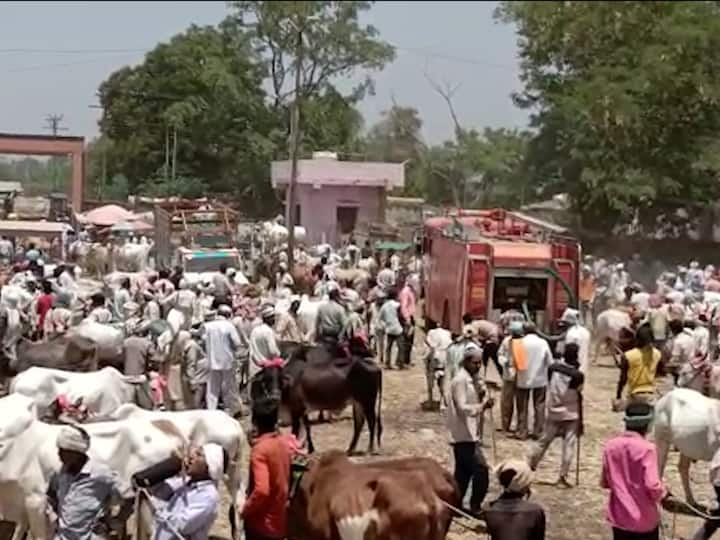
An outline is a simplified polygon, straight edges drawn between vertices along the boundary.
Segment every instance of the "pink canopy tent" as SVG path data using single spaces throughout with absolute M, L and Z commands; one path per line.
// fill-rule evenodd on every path
M 83 223 L 101 227 L 108 227 L 121 222 L 130 222 L 139 219 L 135 214 L 117 205 L 112 204 L 96 208 L 78 216 L 78 220 Z

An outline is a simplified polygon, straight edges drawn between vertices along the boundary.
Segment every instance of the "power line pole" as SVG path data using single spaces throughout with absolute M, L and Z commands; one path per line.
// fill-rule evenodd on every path
M 300 138 L 300 101 L 302 96 L 303 82 L 302 78 L 303 56 L 303 29 L 296 27 L 296 36 L 295 55 L 296 59 L 295 72 L 295 96 L 291 107 L 290 130 L 289 156 L 291 163 L 290 176 L 286 196 L 286 221 L 288 233 L 288 267 L 292 273 L 294 265 L 295 231 L 296 211 L 295 194 L 298 172 L 298 158 Z
M 45 119 L 47 124 L 45 128 L 51 132 L 53 137 L 57 137 L 60 131 L 68 131 L 68 128 L 60 126 L 65 115 L 59 114 L 48 114 Z M 49 171 L 51 176 L 52 186 L 52 191 L 58 191 L 58 171 L 52 158 L 49 162 Z
M 64 127 L 60 125 L 64 118 L 64 115 L 60 114 L 48 114 L 45 119 L 46 123 L 45 129 L 49 130 L 52 133 L 53 137 L 57 137 L 60 131 L 68 131 L 68 128 Z

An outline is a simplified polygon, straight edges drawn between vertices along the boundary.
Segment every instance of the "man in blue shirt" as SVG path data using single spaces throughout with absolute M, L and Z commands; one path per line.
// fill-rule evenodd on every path
M 122 482 L 116 474 L 103 465 L 89 460 L 87 454 L 90 444 L 90 438 L 87 432 L 78 427 L 68 425 L 63 427 L 57 438 L 58 455 L 62 463 L 62 469 L 52 477 L 47 492 L 49 506 L 56 519 L 56 528 L 54 540 L 98 540 L 107 536 L 105 512 L 110 502 L 118 499 L 124 502 L 117 519 L 124 521 L 132 510 L 132 491 L 129 484 Z

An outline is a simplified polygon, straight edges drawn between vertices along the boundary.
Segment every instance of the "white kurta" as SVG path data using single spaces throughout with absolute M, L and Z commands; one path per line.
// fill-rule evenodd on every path
M 278 347 L 274 330 L 264 323 L 252 329 L 250 336 L 250 352 L 249 375 L 251 378 L 261 369 L 264 362 L 280 356 L 280 352 Z

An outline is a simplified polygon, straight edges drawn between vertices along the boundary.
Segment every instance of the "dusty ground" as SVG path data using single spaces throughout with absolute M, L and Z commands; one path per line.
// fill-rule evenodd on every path
M 610 411 L 610 401 L 618 378 L 615 368 L 594 366 L 585 387 L 585 435 L 581 442 L 580 486 L 566 489 L 550 485 L 558 479 L 560 440 L 556 440 L 538 469 L 532 499 L 545 507 L 548 525 L 547 539 L 555 540 L 591 540 L 611 538 L 604 516 L 606 492 L 599 487 L 600 459 L 603 442 L 623 428 L 620 415 Z M 425 456 L 434 458 L 452 470 L 452 456 L 447 441 L 447 434 L 441 412 L 422 412 L 419 403 L 425 399 L 425 380 L 418 361 L 410 371 L 385 371 L 382 414 L 384 429 L 382 457 Z M 351 434 L 351 421 L 346 413 L 344 418 L 334 423 L 313 426 L 313 439 L 319 451 L 347 448 Z M 664 511 L 665 538 L 686 538 L 701 523 L 700 519 L 678 515 L 673 528 L 673 515 Z M 497 459 L 526 456 L 529 443 L 509 439 L 497 433 Z M 700 501 L 710 501 L 710 493 L 706 464 L 696 464 L 692 470 L 693 488 Z M 677 469 L 677 454 L 671 454 L 666 478 L 675 494 L 682 494 Z M 485 537 L 453 523 L 448 539 L 456 540 Z M 485 421 L 486 458 L 493 464 L 489 421 Z M 228 539 L 229 533 L 224 520 L 219 519 L 213 533 Z M 491 490 L 486 500 L 492 500 L 499 490 L 495 478 L 491 476 Z M 367 444 L 367 430 L 365 430 L 358 449 L 365 449 Z M 491 368 L 488 377 L 497 381 L 497 374 Z M 499 422 L 499 409 L 496 403 L 494 415 Z M 674 527 L 675 535 L 670 536 Z

